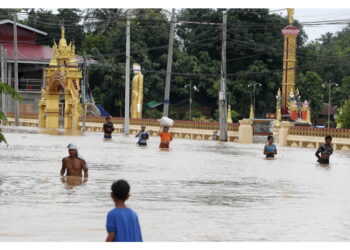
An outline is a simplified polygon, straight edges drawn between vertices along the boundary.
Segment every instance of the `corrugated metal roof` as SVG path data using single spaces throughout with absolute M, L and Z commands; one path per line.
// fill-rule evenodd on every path
M 20 61 L 24 61 L 45 62 L 49 63 L 52 53 L 52 49 L 46 46 L 39 45 L 35 44 L 18 44 L 18 60 Z M 7 57 L 9 61 L 14 60 L 13 45 L 13 43 L 2 43 L 3 47 L 7 50 Z
M 18 44 L 18 62 L 21 63 L 34 63 L 49 64 L 50 61 L 52 56 L 52 48 L 46 46 L 34 44 Z M 14 48 L 13 43 L 0 43 L 7 51 L 7 57 L 8 61 L 12 62 L 14 59 L 13 46 Z M 84 57 L 77 55 L 76 56 L 78 62 L 82 62 Z M 90 58 L 89 63 L 94 64 L 98 62 Z
M 38 30 L 34 28 L 22 24 L 17 22 L 17 26 L 25 29 L 30 30 L 35 32 L 46 36 L 47 34 L 47 33 L 40 30 Z M 9 23 L 14 24 L 14 22 L 8 19 L 4 20 L 0 20 L 0 25 L 3 24 Z

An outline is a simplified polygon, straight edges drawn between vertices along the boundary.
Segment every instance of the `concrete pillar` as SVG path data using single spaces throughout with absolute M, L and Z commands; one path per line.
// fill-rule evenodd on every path
M 40 128 L 45 128 L 45 105 L 44 105 L 41 103 L 39 103 L 39 121 L 38 123 L 40 124 L 38 124 Z
M 253 143 L 253 129 L 252 125 L 253 121 L 249 119 L 242 119 L 244 120 L 239 120 L 239 125 L 240 123 L 239 130 L 239 143 L 244 143 L 246 144 Z
M 287 146 L 287 138 L 289 129 L 295 125 L 291 122 L 287 121 L 282 121 L 281 126 L 280 124 L 279 135 L 279 144 L 283 146 Z
M 273 137 L 274 135 L 274 141 L 275 143 L 279 143 L 279 136 L 280 122 L 277 120 L 273 120 L 275 121 L 271 122 Z
M 72 111 L 71 94 L 69 88 L 66 88 L 64 91 L 65 104 L 64 109 L 64 129 L 72 129 Z
M 46 128 L 58 128 L 59 122 L 59 92 L 57 91 L 48 91 L 48 99 L 46 108 L 45 112 L 46 116 Z

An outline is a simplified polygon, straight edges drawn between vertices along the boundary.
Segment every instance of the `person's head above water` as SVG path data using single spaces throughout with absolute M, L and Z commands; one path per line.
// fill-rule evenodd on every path
M 331 144 L 332 138 L 330 135 L 326 135 L 325 138 L 326 145 L 327 143 L 329 146 L 330 142 Z
M 169 128 L 168 126 L 164 126 L 163 130 L 164 132 L 168 132 Z
M 145 125 L 141 125 L 141 130 L 144 131 L 146 127 Z
M 274 139 L 274 137 L 270 135 L 267 137 L 267 139 L 269 143 L 273 143 Z
M 71 143 L 70 144 L 69 143 L 67 147 L 68 149 L 69 155 L 72 157 L 77 156 L 77 146 L 75 144 Z
M 110 118 L 112 117 L 108 116 L 105 118 L 107 123 L 108 122 L 112 119 Z
M 128 199 L 129 197 L 130 186 L 127 181 L 123 180 L 119 180 L 115 182 L 114 182 L 111 187 L 112 192 L 112 196 L 114 199 L 124 201 Z

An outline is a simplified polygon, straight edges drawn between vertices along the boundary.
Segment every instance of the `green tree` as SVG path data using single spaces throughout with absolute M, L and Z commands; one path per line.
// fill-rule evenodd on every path
M 334 34 L 330 33 L 326 33 L 314 42 L 308 44 L 299 50 L 298 57 L 299 62 L 303 62 L 299 66 L 301 71 L 304 72 L 311 70 L 317 73 L 325 82 L 331 81 L 339 84 L 339 88 L 332 88 L 333 105 L 341 106 L 350 94 L 349 89 L 350 91 L 349 85 L 350 67 L 349 54 L 350 50 L 349 46 L 350 40 L 350 25 L 349 25 L 341 31 Z M 324 102 L 328 102 L 328 95 L 324 95 Z
M 258 82 L 262 84 L 262 88 L 256 88 L 256 115 L 264 117 L 267 112 L 275 112 L 275 96 L 282 80 L 283 40 L 281 29 L 288 25 L 288 19 L 279 15 L 269 13 L 269 9 L 227 9 L 228 22 L 227 29 L 227 70 L 228 74 L 227 83 L 228 100 L 240 115 L 247 117 L 253 93 L 247 86 L 250 82 Z M 177 27 L 177 34 L 182 42 L 183 50 L 187 57 L 191 57 L 192 65 L 202 68 L 203 80 L 198 80 L 199 76 L 191 79 L 197 82 L 207 81 L 197 98 L 200 105 L 211 107 L 213 114 L 217 107 L 218 89 L 212 88 L 217 85 L 220 78 L 221 48 L 221 25 L 206 25 L 195 23 L 184 23 Z M 222 23 L 222 9 L 184 9 L 179 12 L 177 19 L 183 21 Z M 298 48 L 302 47 L 306 39 L 304 29 L 296 22 L 301 31 L 297 41 Z M 193 68 L 186 66 L 184 62 L 180 67 L 186 72 L 193 72 Z M 198 60 L 203 52 L 208 56 L 205 60 Z M 209 71 L 213 76 L 205 76 Z
M 65 29 L 65 35 L 67 42 L 74 42 L 77 52 L 80 53 L 83 40 L 84 36 L 83 25 L 80 23 L 82 19 L 81 14 L 81 10 L 72 8 L 73 9 L 69 9 L 57 9 L 58 13 L 56 14 L 52 13 L 52 10 L 42 9 L 30 9 L 28 13 L 28 17 L 25 22 L 30 26 L 43 31 L 47 33 L 47 37 L 38 39 L 37 43 L 44 45 L 52 46 L 54 39 L 57 44 L 61 36 L 61 25 L 64 25 Z
M 22 9 L 5 8 L 4 8 L 0 8 L 0 20 L 2 19 L 6 19 L 13 20 L 14 16 L 13 15 L 14 12 L 20 12 Z M 17 21 L 18 19 L 18 14 L 17 16 Z
M 341 128 L 350 128 L 350 98 L 348 98 L 345 102 L 343 106 L 342 107 L 338 109 L 338 112 L 336 120 L 337 126 L 339 126 Z
M 319 112 L 322 108 L 323 104 L 324 87 L 323 89 L 322 85 L 324 82 L 322 78 L 315 72 L 311 71 L 306 71 L 308 72 L 298 74 L 297 79 L 297 86 L 296 86 L 299 90 L 301 97 L 301 101 L 307 100 L 310 104 L 311 110 L 311 118 L 314 123 L 316 121 Z
M 0 94 L 4 93 L 5 94 L 9 95 L 13 98 L 20 101 L 22 100 L 22 97 L 12 88 L 8 85 L 0 82 Z M 7 123 L 7 119 L 6 114 L 4 114 L 1 110 L 0 112 L 0 119 L 1 123 Z M 4 136 L 1 132 L 1 127 L 0 130 L 0 143 L 4 142 L 5 143 L 7 144 L 6 138 Z
M 90 73 L 90 82 L 96 102 L 104 106 L 107 111 L 113 115 L 123 116 L 124 106 L 125 64 L 125 20 L 126 10 L 120 10 L 116 11 L 108 10 L 104 11 L 96 10 L 90 10 L 91 15 L 95 21 L 90 33 L 87 34 L 83 43 L 83 47 L 92 57 L 98 61 L 98 64 L 92 65 Z M 167 21 L 167 12 L 161 9 L 134 9 L 131 14 L 135 17 L 131 22 L 131 64 L 138 63 L 141 65 L 144 76 L 144 104 L 153 100 L 162 102 L 164 94 L 165 75 L 162 71 L 166 70 L 167 54 L 167 50 L 169 35 L 169 24 Z M 156 21 L 157 25 L 151 25 L 149 24 Z M 130 76 L 131 80 L 133 76 L 132 70 Z M 177 42 L 174 47 L 178 47 Z

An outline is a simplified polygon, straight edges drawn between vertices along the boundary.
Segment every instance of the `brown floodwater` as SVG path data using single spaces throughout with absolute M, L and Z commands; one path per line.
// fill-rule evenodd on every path
M 9 145 L 0 144 L 0 241 L 104 241 L 106 236 L 105 225 L 107 212 L 114 207 L 110 195 L 110 187 L 113 181 L 123 178 L 131 184 L 131 196 L 127 205 L 136 211 L 139 217 L 144 241 L 350 241 L 350 152 L 336 151 L 331 158 L 331 164 L 327 167 L 318 165 L 314 155 L 315 149 L 284 147 L 278 147 L 278 157 L 273 160 L 265 160 L 262 154 L 263 144 L 245 144 L 173 139 L 170 151 L 162 151 L 158 149 L 159 138 L 150 137 L 148 148 L 140 148 L 136 146 L 136 140 L 133 136 L 115 135 L 112 141 L 105 142 L 100 133 L 87 133 L 83 135 L 69 135 L 62 132 L 55 133 L 5 132 Z M 83 183 L 79 178 L 63 178 L 59 176 L 62 158 L 68 155 L 66 145 L 72 142 L 77 144 L 79 150 L 89 163 L 89 180 Z

